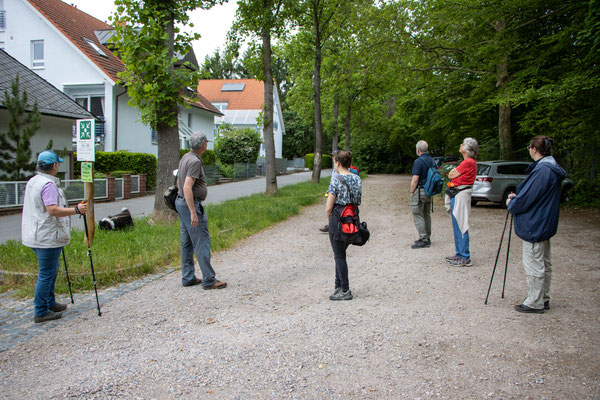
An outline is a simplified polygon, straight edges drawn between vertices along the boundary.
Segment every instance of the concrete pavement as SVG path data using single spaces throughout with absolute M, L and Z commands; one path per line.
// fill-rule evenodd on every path
M 266 178 L 259 178 L 217 185 L 209 186 L 207 199 L 204 204 L 216 204 L 224 201 L 247 196 L 257 193 L 265 192 Z M 154 205 L 154 195 L 113 202 L 103 202 L 95 204 L 95 219 L 98 221 L 105 217 L 119 213 L 123 207 L 127 207 L 134 217 L 148 216 L 152 213 Z M 0 244 L 8 240 L 20 240 L 21 236 L 21 213 L 0 217 Z M 277 180 L 278 187 L 282 187 L 310 180 L 312 175 L 312 171 L 279 176 L 278 175 Z M 72 226 L 75 229 L 84 230 L 82 218 L 71 218 Z M 331 169 L 326 169 L 321 171 L 321 178 L 328 179 L 331 175 Z

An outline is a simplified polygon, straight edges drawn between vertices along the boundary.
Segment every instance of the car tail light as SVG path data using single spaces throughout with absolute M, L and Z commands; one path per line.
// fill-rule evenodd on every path
M 492 182 L 493 180 L 493 178 L 491 177 L 483 177 L 475 179 L 480 182 Z

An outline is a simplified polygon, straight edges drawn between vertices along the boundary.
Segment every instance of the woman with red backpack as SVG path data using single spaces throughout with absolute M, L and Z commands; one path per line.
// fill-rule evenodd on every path
M 330 296 L 330 300 L 351 300 L 353 297 L 349 287 L 348 268 L 346 260 L 346 251 L 348 244 L 344 241 L 341 217 L 347 205 L 352 204 L 356 206 L 360 205 L 362 197 L 362 183 L 359 176 L 348 171 L 352 161 L 352 153 L 349 151 L 339 151 L 336 155 L 334 161 L 335 168 L 339 175 L 332 179 L 328 189 L 329 194 L 326 206 L 326 214 L 329 221 L 329 235 L 335 262 L 335 280 L 334 293 Z

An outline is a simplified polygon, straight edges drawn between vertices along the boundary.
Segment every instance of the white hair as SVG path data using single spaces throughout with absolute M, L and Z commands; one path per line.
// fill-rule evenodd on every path
M 427 142 L 423 140 L 419 140 L 416 145 L 416 149 L 423 153 L 427 153 L 428 151 L 428 144 Z
M 468 137 L 463 140 L 463 142 L 464 148 L 466 153 L 469 158 L 474 158 L 477 156 L 479 147 L 478 143 L 474 138 Z

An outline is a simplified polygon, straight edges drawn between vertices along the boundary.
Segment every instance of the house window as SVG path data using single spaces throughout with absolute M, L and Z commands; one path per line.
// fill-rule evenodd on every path
M 6 11 L 2 9 L 0 9 L 0 31 L 5 31 L 6 27 Z M 0 2 L 0 8 L 3 8 L 2 2 Z
M 44 40 L 31 40 L 31 68 L 44 68 L 45 63 L 44 62 Z
M 157 135 L 157 131 L 155 129 L 151 129 L 151 138 L 152 144 L 158 144 Z
M 190 112 L 188 115 L 188 119 L 187 124 L 190 129 L 192 128 L 192 115 Z
M 75 100 L 80 106 L 90 112 L 97 117 L 104 117 L 104 96 L 87 96 L 85 97 L 76 97 Z
M 219 110 L 219 112 L 224 113 L 227 108 L 228 103 L 224 102 L 222 103 L 212 103 L 213 106 Z

